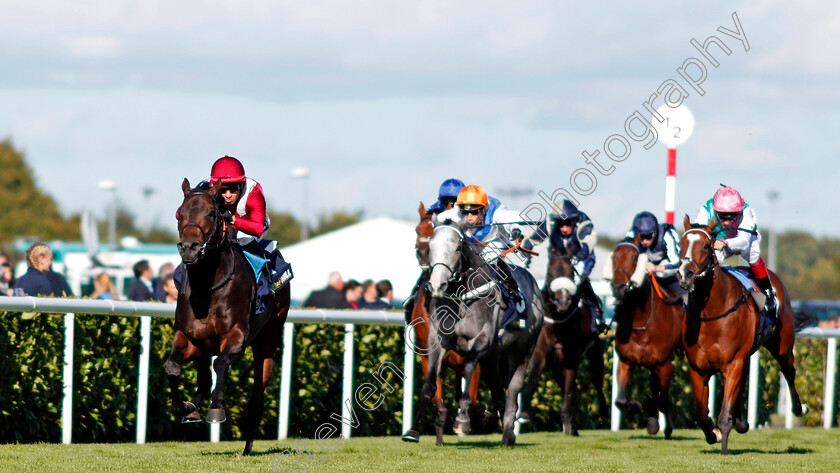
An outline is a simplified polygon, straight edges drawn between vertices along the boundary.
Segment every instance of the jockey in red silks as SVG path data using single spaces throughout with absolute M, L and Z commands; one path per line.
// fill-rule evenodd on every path
M 216 160 L 211 169 L 210 179 L 199 184 L 199 188 L 208 188 L 221 181 L 220 194 L 224 200 L 226 211 L 222 216 L 235 231 L 234 235 L 249 262 L 254 269 L 257 277 L 257 298 L 255 312 L 259 314 L 265 311 L 269 296 L 289 282 L 293 277 L 291 267 L 277 250 L 275 241 L 263 239 L 271 225 L 266 210 L 266 202 L 261 185 L 257 181 L 246 177 L 244 167 L 238 159 L 230 156 L 225 156 Z M 176 283 L 180 286 L 180 277 L 176 277 Z
M 760 248 L 761 236 L 757 229 L 755 211 L 744 200 L 735 188 L 723 186 L 700 209 L 694 221 L 695 224 L 708 225 L 715 216 L 718 225 L 713 229 L 714 247 L 718 262 L 737 254 L 747 261 L 759 287 L 764 293 L 766 297 L 765 307 L 770 318 L 775 324 L 777 311 L 775 291 L 772 287 L 768 272 L 764 261 L 760 255 Z

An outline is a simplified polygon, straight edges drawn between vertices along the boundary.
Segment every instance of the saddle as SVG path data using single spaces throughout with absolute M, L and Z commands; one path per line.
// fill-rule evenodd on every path
M 762 336 L 767 335 L 774 329 L 776 322 L 768 313 L 765 307 L 766 301 L 766 295 L 761 291 L 752 275 L 752 272 L 746 267 L 734 267 L 727 265 L 722 265 L 720 267 L 736 278 L 749 293 L 760 312 L 760 328 L 759 332 Z

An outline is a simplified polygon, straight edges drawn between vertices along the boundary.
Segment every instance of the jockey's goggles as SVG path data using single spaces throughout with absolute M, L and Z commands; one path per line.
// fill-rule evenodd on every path
M 223 184 L 221 187 L 220 192 L 223 193 L 228 192 L 235 193 L 239 193 L 241 188 L 239 183 L 235 183 L 231 184 Z
M 723 221 L 733 221 L 737 219 L 739 215 L 739 212 L 717 212 L 717 214 L 718 220 Z
M 478 206 L 467 205 L 463 206 L 462 210 L 465 214 L 472 215 L 480 215 L 480 214 L 483 210 L 483 206 Z
M 441 197 L 443 198 L 439 198 L 439 200 L 442 206 L 447 207 L 455 205 L 457 199 L 453 197 Z
M 572 227 L 576 225 L 577 221 L 577 219 L 557 219 L 556 221 L 557 225 L 562 226 L 567 226 Z
M 655 233 L 646 233 L 644 234 L 640 234 L 639 236 L 641 240 L 652 240 L 654 239 Z

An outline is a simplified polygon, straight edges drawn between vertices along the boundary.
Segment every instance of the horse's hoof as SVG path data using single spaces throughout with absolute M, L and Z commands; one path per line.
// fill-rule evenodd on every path
M 402 440 L 406 442 L 410 442 L 415 443 L 419 442 L 420 434 L 418 431 L 414 430 L 409 430 L 402 436 Z
M 673 429 L 668 425 L 665 430 L 664 433 L 664 437 L 666 440 L 670 440 L 672 435 L 672 431 Z
M 210 408 L 204 421 L 208 423 L 222 423 L 226 421 L 226 417 L 224 408 Z
M 526 412 L 521 412 L 517 420 L 519 422 L 522 424 L 530 423 L 531 421 L 529 414 Z
M 457 419 L 453 425 L 453 432 L 460 436 L 464 436 L 470 433 L 471 429 L 471 425 L 469 420 L 463 421 L 465 420 L 461 420 Z
M 749 431 L 750 427 L 749 423 L 747 422 L 743 422 L 739 420 L 734 423 L 734 428 L 738 433 L 743 434 Z
M 807 404 L 801 403 L 803 404 L 800 404 L 801 413 L 797 415 L 799 417 L 803 416 L 809 412 L 810 410 L 809 406 Z
M 192 402 L 188 401 L 180 402 L 180 405 L 173 406 L 172 411 L 175 415 L 180 416 L 186 416 L 191 413 L 196 411 L 199 409 Z
M 185 416 L 182 418 L 181 422 L 185 424 L 187 423 L 191 423 L 202 422 L 202 421 L 201 417 L 198 411 L 194 411 L 189 414 Z
M 721 431 L 718 429 L 714 429 L 713 431 L 715 438 L 715 442 L 713 443 L 718 443 L 722 442 L 723 437 Z
M 658 418 L 656 417 L 648 417 L 647 424 L 647 431 L 649 435 L 656 435 L 659 431 L 659 425 Z

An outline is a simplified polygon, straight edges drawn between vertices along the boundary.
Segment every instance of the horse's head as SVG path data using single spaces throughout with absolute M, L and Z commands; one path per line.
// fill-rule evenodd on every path
M 611 280 L 611 286 L 613 294 L 616 299 L 617 303 L 621 302 L 628 292 L 641 285 L 646 273 L 647 258 L 644 254 L 640 254 L 640 249 L 636 244 L 629 242 L 621 242 L 616 247 L 611 258 L 608 262 L 608 268 L 605 269 L 606 278 Z
M 178 218 L 179 241 L 177 245 L 182 261 L 186 264 L 193 264 L 202 258 L 208 246 L 218 245 L 224 237 L 224 231 L 220 208 L 221 204 L 219 191 L 221 186 L 220 180 L 207 190 L 191 189 L 188 179 L 185 178 L 182 184 L 182 189 L 184 193 L 184 200 L 178 210 Z
M 550 301 L 556 307 L 559 312 L 565 312 L 570 308 L 573 300 L 577 292 L 577 286 L 574 282 L 575 270 L 570 255 L 556 250 L 551 250 L 549 260 L 548 279 L 549 283 L 548 287 L 550 292 Z
M 682 288 L 691 291 L 694 287 L 696 278 L 704 276 L 717 263 L 713 246 L 712 230 L 716 224 L 716 218 L 707 226 L 692 225 L 687 215 L 684 220 L 685 232 L 680 241 L 680 259 L 681 263 L 678 272 L 679 283 Z
M 453 225 L 445 224 L 435 226 L 432 236 L 428 243 L 429 249 L 429 259 L 431 270 L 429 283 L 433 297 L 443 297 L 450 282 L 459 281 L 465 268 L 463 263 L 462 252 L 466 250 L 463 229 Z
M 432 214 L 426 212 L 425 207 L 421 201 L 418 211 L 420 217 L 420 221 L 416 227 L 417 238 L 416 245 L 416 254 L 420 267 L 425 270 L 430 267 L 429 256 L 429 242 L 434 232 L 434 226 L 432 222 Z

